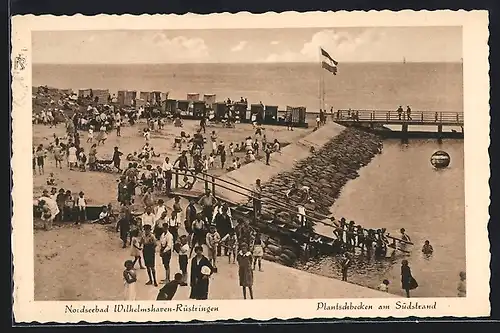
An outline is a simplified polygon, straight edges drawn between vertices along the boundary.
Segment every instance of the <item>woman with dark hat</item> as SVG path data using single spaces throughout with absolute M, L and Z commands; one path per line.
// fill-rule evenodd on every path
M 190 299 L 203 300 L 208 299 L 209 279 L 213 271 L 213 267 L 208 259 L 203 254 L 203 246 L 196 246 L 195 251 L 196 254 L 193 258 L 191 262 L 190 283 L 191 288 Z

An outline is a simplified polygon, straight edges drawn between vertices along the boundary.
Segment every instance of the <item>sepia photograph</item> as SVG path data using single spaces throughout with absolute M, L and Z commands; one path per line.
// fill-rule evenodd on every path
M 401 26 L 367 25 L 311 26 L 208 28 L 111 28 L 43 29 L 30 31 L 29 53 L 13 55 L 13 69 L 19 73 L 29 66 L 24 118 L 31 116 L 31 126 L 13 134 L 16 140 L 31 141 L 32 173 L 23 175 L 33 200 L 30 227 L 33 251 L 22 255 L 33 259 L 33 302 L 48 301 L 65 303 L 60 313 L 74 316 L 90 312 L 141 313 L 174 302 L 175 311 L 210 311 L 209 301 L 244 300 L 312 300 L 318 317 L 339 315 L 330 311 L 380 309 L 366 302 L 373 298 L 390 300 L 391 310 L 418 316 L 419 311 L 439 311 L 439 299 L 467 299 L 470 261 L 466 227 L 466 177 L 465 140 L 471 116 L 465 116 L 464 88 L 467 84 L 464 73 L 464 26 L 442 24 Z M 488 109 L 472 111 L 488 116 Z M 30 157 L 25 150 L 22 164 Z

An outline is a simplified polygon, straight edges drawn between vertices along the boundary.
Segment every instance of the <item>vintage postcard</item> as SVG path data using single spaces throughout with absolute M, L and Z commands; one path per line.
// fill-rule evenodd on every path
M 12 18 L 13 168 L 13 203 L 14 313 L 16 322 L 172 322 L 289 318 L 479 317 L 489 315 L 489 245 L 487 233 L 489 197 L 489 116 L 488 13 L 484 11 L 382 11 L 247 14 L 108 16 L 21 16 Z

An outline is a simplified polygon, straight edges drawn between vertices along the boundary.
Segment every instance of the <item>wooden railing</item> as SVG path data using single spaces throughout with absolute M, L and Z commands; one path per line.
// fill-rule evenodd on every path
M 181 189 L 192 190 L 196 181 L 204 182 L 204 190 L 210 189 L 213 195 L 217 198 L 217 188 L 224 189 L 245 197 L 249 202 L 253 200 L 253 208 L 254 218 L 256 218 L 255 208 L 260 200 L 261 211 L 273 214 L 280 211 L 289 213 L 292 218 L 298 215 L 298 210 L 290 208 L 290 204 L 283 201 L 277 200 L 268 196 L 261 194 L 259 198 L 256 197 L 254 190 L 241 185 L 203 172 L 195 172 L 193 169 L 185 170 L 174 168 L 174 188 Z M 333 222 L 330 217 L 317 213 L 312 216 L 306 212 L 304 216 L 306 220 L 332 227 L 337 229 L 338 225 Z M 185 182 L 180 180 L 185 177 L 189 178 Z M 222 201 L 228 201 L 223 198 Z
M 464 120 L 464 114 L 460 112 L 452 112 L 446 111 L 442 112 L 422 111 L 411 111 L 409 116 L 405 110 L 401 113 L 396 111 L 376 110 L 339 110 L 333 113 L 334 121 L 341 122 L 366 122 L 390 124 L 401 124 L 405 123 L 419 125 L 417 124 L 426 125 L 450 125 L 463 126 Z

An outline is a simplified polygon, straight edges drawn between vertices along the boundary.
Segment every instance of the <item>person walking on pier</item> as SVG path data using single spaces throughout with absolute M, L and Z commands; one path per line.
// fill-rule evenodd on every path
M 411 113 L 411 109 L 409 105 L 407 105 L 406 116 L 407 116 L 407 120 L 412 120 Z
M 400 105 L 398 109 L 397 108 L 398 118 L 400 120 L 402 120 L 403 110 L 402 106 Z

